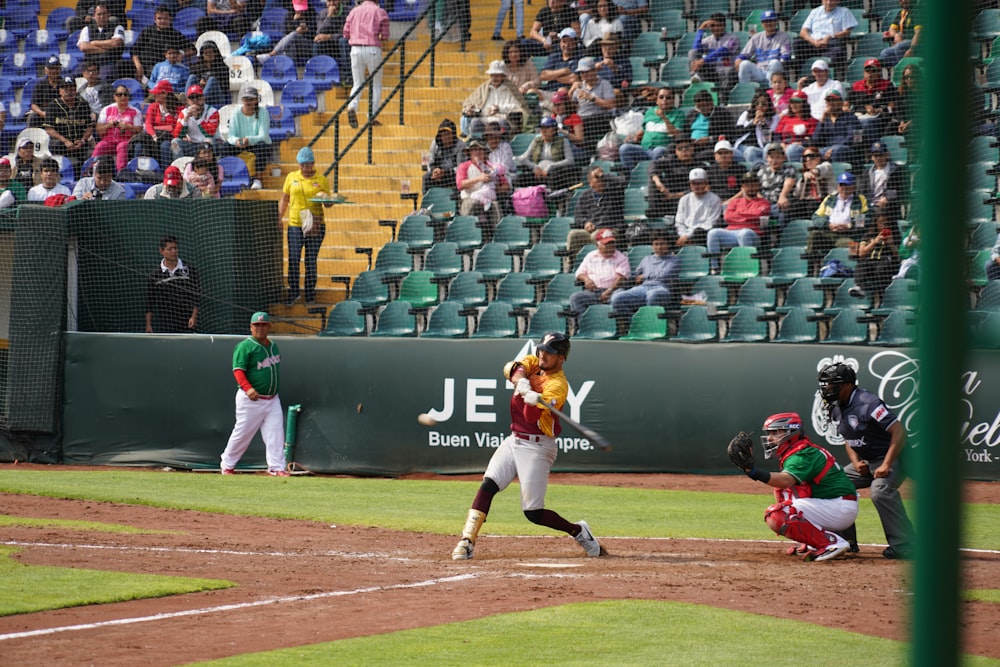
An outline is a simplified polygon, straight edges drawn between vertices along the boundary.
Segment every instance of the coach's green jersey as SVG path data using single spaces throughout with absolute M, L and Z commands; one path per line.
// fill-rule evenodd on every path
M 246 372 L 247 378 L 253 387 L 260 395 L 267 396 L 276 395 L 279 390 L 279 380 L 280 352 L 277 345 L 272 341 L 266 346 L 251 337 L 242 341 L 235 347 L 233 355 L 233 370 L 242 369 Z
M 827 465 L 829 453 L 817 446 L 807 446 L 790 455 L 783 463 L 783 471 L 792 475 L 798 482 L 810 484 L 812 491 L 812 497 L 822 499 L 836 498 L 847 495 L 856 495 L 856 489 L 841 467 L 835 461 L 818 483 L 814 481 Z

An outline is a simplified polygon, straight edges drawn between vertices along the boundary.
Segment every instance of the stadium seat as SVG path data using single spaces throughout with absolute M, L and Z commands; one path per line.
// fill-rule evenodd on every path
M 25 37 L 23 52 L 26 57 L 26 62 L 29 61 L 36 67 L 43 65 L 53 53 L 59 53 L 59 46 L 58 42 L 52 34 L 48 30 L 41 29 L 30 31 Z
M 704 343 L 716 340 L 718 336 L 718 326 L 708 318 L 706 306 L 693 306 L 686 309 L 679 321 L 677 334 L 671 338 L 671 342 L 696 343 Z
M 500 242 L 506 243 L 509 249 L 517 253 L 521 253 L 528 248 L 531 242 L 530 230 L 525 224 L 526 220 L 523 216 L 513 215 L 509 215 L 503 217 L 498 223 L 494 233 L 494 240 Z
M 259 31 L 267 35 L 271 38 L 272 44 L 275 44 L 285 36 L 286 32 L 285 27 L 288 10 L 283 7 L 275 6 L 270 6 L 261 13 L 259 21 Z
M 515 309 L 522 309 L 534 307 L 536 302 L 536 287 L 529 282 L 531 275 L 523 272 L 512 272 L 499 281 L 497 288 L 497 300 L 507 302 Z
M 766 310 L 774 310 L 776 301 L 776 291 L 773 286 L 769 285 L 768 280 L 759 276 L 750 276 L 739 288 L 736 300 L 736 306 L 750 306 Z
M 76 183 L 75 173 L 73 165 L 68 157 L 60 155 L 54 155 L 53 158 L 56 159 L 60 166 L 59 170 L 60 174 L 60 183 L 68 188 L 72 191 Z
M 250 188 L 252 180 L 245 162 L 237 156 L 227 156 L 218 160 L 218 164 L 223 168 L 223 181 L 221 185 L 220 191 L 221 197 L 228 197 Z
M 556 303 L 542 302 L 529 319 L 529 324 L 523 337 L 539 340 L 547 333 L 557 331 L 566 333 L 566 322 L 565 317 L 562 313 L 564 308 Z
M 726 343 L 739 342 L 763 342 L 768 340 L 768 323 L 758 318 L 764 317 L 764 309 L 751 306 L 743 306 L 738 309 L 729 323 L 725 336 L 719 340 Z
M 255 71 L 252 62 L 246 56 L 238 55 L 231 55 L 223 59 L 229 70 L 229 88 L 231 92 L 239 91 L 243 86 L 248 84 L 255 79 Z
M 473 308 L 486 306 L 488 302 L 486 283 L 481 273 L 477 271 L 464 271 L 453 278 L 448 288 L 447 301 L 452 301 L 460 304 L 462 308 Z
M 423 338 L 464 338 L 468 336 L 468 321 L 466 316 L 461 313 L 462 307 L 460 303 L 451 301 L 445 301 L 432 310 L 429 316 L 427 329 L 419 335 Z
M 575 276 L 569 273 L 560 273 L 553 277 L 544 288 L 544 296 L 541 303 L 557 304 L 563 310 L 568 309 L 570 296 L 574 293 L 581 290 L 582 286 L 577 284 Z
M 294 80 L 287 83 L 281 91 L 281 104 L 287 112 L 296 117 L 318 110 L 318 101 L 316 92 L 310 82 Z
M 396 232 L 396 240 L 407 245 L 409 253 L 413 255 L 418 255 L 422 258 L 425 252 L 434 245 L 434 229 L 428 224 L 429 220 L 428 216 L 410 215 L 403 219 Z M 418 266 L 422 265 L 421 261 Z
M 768 275 L 770 283 L 777 286 L 789 285 L 797 279 L 808 276 L 808 260 L 801 257 L 805 250 L 805 246 L 786 246 L 777 248 L 771 259 Z
M 268 82 L 271 86 L 273 90 L 283 90 L 286 84 L 297 79 L 297 74 L 295 64 L 291 58 L 285 55 L 278 54 L 270 58 L 261 66 L 260 75 L 260 79 Z
M 666 310 L 661 306 L 641 306 L 633 315 L 630 321 L 628 333 L 620 340 L 645 341 L 662 340 L 668 337 L 668 324 L 665 318 L 660 317 Z
M 334 86 L 340 84 L 341 78 L 338 65 L 335 59 L 327 55 L 318 55 L 311 58 L 306 64 L 303 75 L 302 80 L 310 83 L 318 94 L 331 89 Z
M 820 279 L 806 276 L 798 279 L 790 285 L 785 295 L 784 303 L 777 308 L 777 312 L 786 312 L 793 308 L 803 308 L 814 312 L 823 308 L 825 297 L 824 293 L 820 287 Z
M 507 253 L 508 249 L 505 243 L 491 242 L 483 246 L 475 257 L 473 268 L 482 275 L 485 280 L 495 282 L 505 276 L 513 270 L 513 261 L 511 256 Z
M 45 28 L 57 42 L 63 42 L 67 39 L 69 34 L 66 28 L 66 24 L 69 18 L 75 16 L 75 8 L 67 6 L 53 7 L 48 13 L 45 23 Z
M 629 260 L 630 267 L 633 272 L 636 270 L 642 259 L 652 254 L 653 253 L 652 246 L 647 244 L 641 244 L 632 246 L 628 249 L 627 256 Z
M 890 314 L 881 324 L 878 335 L 871 341 L 872 345 L 882 346 L 903 347 L 913 346 L 916 341 L 916 314 L 905 310 L 899 310 Z
M 436 219 L 446 218 L 454 215 L 456 211 L 456 204 L 452 196 L 453 188 L 431 187 L 423 195 L 421 201 L 421 208 L 427 211 L 427 214 Z
M 441 241 L 433 245 L 426 254 L 424 265 L 425 270 L 433 273 L 435 280 L 445 282 L 449 281 L 463 270 L 463 260 L 455 242 Z
M 818 341 L 818 325 L 816 321 L 808 319 L 814 314 L 811 309 L 803 307 L 793 307 L 784 310 L 784 314 L 778 324 L 778 332 L 771 342 L 778 343 L 811 343 Z
M 514 315 L 510 304 L 500 301 L 492 301 L 487 307 L 480 317 L 476 330 L 471 337 L 476 338 L 512 338 L 517 337 L 518 333 L 517 319 Z
M 270 117 L 270 124 L 269 135 L 273 143 L 279 143 L 288 139 L 297 134 L 295 119 L 294 115 L 288 112 L 280 106 L 267 106 Z
M 362 305 L 359 301 L 351 300 L 345 300 L 336 304 L 328 316 L 326 328 L 321 332 L 319 336 L 344 337 L 364 336 L 367 332 L 365 316 L 362 312 Z
M 416 319 L 408 302 L 404 301 L 392 301 L 385 306 L 377 317 L 375 328 L 370 335 L 376 337 L 413 337 L 417 336 L 416 325 Z
M 14 88 L 22 88 L 21 98 L 24 108 L 28 108 L 34 88 L 45 79 L 36 79 L 36 69 L 33 63 L 22 53 L 8 53 L 3 57 L 2 70 L 4 79 L 8 80 Z
M 561 244 L 565 244 L 574 218 L 557 216 L 549 219 L 541 228 L 539 241 L 547 243 Z
M 543 243 L 539 242 L 525 255 L 523 271 L 530 274 L 532 283 L 546 283 L 554 276 L 562 272 L 562 257 L 556 253 L 559 247 L 554 244 Z
M 412 270 L 412 260 L 405 243 L 397 242 L 388 242 L 380 248 L 376 257 L 374 269 L 383 273 L 384 278 L 390 281 L 400 280 Z
M 866 343 L 868 339 L 868 324 L 858 321 L 859 312 L 855 310 L 844 310 L 836 315 L 831 322 L 828 335 L 821 342 L 827 344 L 834 344 L 857 345 Z
M 120 171 L 118 176 L 119 180 L 127 180 L 135 191 L 138 196 L 145 193 L 152 183 L 142 182 L 137 179 L 131 179 L 127 176 L 123 176 L 123 173 L 147 172 L 155 175 L 158 182 L 162 180 L 163 171 L 157 161 L 151 157 L 144 156 L 134 158 L 127 163 L 124 169 Z
M 610 316 L 612 312 L 611 305 L 598 303 L 589 306 L 578 319 L 577 330 L 574 336 L 575 339 L 594 340 L 612 340 L 617 338 L 617 324 L 615 318 Z
M 398 300 L 408 302 L 413 310 L 427 309 L 437 304 L 439 300 L 439 291 L 437 283 L 434 281 L 435 275 L 432 271 L 410 271 L 403 279 L 400 285 Z
M 198 21 L 205 16 L 205 12 L 201 9 L 194 6 L 190 6 L 179 10 L 175 15 L 173 21 L 173 27 L 185 37 L 193 42 L 198 38 L 198 31 L 196 25 Z
M 483 246 L 482 231 L 478 223 L 478 218 L 474 216 L 457 216 L 447 225 L 444 240 L 456 243 L 459 253 L 470 256 L 477 249 Z
M 733 283 L 741 283 L 749 278 L 760 274 L 760 264 L 759 260 L 751 256 L 757 252 L 756 247 L 742 247 L 738 246 L 733 248 L 724 256 L 720 273 L 724 282 Z
M 354 300 L 361 304 L 361 309 L 373 310 L 389 302 L 389 288 L 384 280 L 382 271 L 378 270 L 362 271 L 354 280 L 350 293 L 350 299 Z

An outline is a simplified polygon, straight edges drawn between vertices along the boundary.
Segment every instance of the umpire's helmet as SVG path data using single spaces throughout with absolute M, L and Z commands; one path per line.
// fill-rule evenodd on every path
M 780 456 L 783 446 L 796 442 L 802 435 L 802 419 L 797 413 L 791 412 L 779 413 L 769 416 L 764 422 L 762 429 L 764 433 L 761 438 L 765 459 L 771 459 L 776 449 Z M 777 441 L 772 441 L 770 436 L 777 432 L 782 432 L 786 434 Z
M 822 398 L 827 401 L 833 401 L 837 399 L 842 385 L 848 384 L 852 385 L 856 384 L 856 374 L 853 368 L 843 363 L 838 362 L 827 366 L 820 370 L 818 377 L 819 388 Z
M 553 354 L 561 355 L 568 358 L 570 347 L 570 340 L 566 335 L 560 332 L 552 332 L 544 335 L 542 339 L 536 346 L 536 350 L 541 350 Z

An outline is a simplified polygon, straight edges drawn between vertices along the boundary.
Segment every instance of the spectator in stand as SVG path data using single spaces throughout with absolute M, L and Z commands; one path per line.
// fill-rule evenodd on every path
M 827 95 L 827 108 L 812 137 L 813 144 L 820 147 L 825 160 L 832 162 L 860 163 L 862 140 L 862 131 L 860 123 L 854 114 L 844 110 L 844 101 L 841 92 L 832 89 Z
M 765 163 L 752 170 L 756 174 L 761 185 L 761 194 L 771 202 L 771 218 L 778 220 L 779 225 L 783 227 L 791 212 L 792 205 L 791 194 L 797 180 L 797 170 L 786 162 L 786 156 L 782 145 L 775 142 L 767 146 L 765 153 Z
M 752 35 L 736 59 L 737 77 L 740 82 L 756 82 L 762 84 L 767 83 L 775 72 L 784 72 L 784 68 L 788 65 L 791 57 L 791 38 L 787 33 L 778 29 L 778 15 L 773 9 L 767 9 L 761 15 L 760 19 L 763 30 Z
M 864 138 L 866 145 L 876 141 L 888 131 L 890 110 L 896 100 L 896 91 L 890 80 L 882 78 L 882 67 L 878 59 L 870 58 L 865 61 L 863 79 L 853 83 L 847 98 L 848 104 L 859 120 L 864 133 Z
M 65 28 L 70 34 L 93 24 L 95 20 L 95 13 L 97 4 L 104 4 L 109 10 L 109 22 L 113 24 L 125 24 L 126 17 L 125 0 L 111 0 L 104 2 L 97 0 L 78 0 L 76 7 L 76 15 L 67 20 Z
M 746 111 L 742 112 L 736 123 L 737 131 L 739 136 L 733 148 L 740 154 L 741 159 L 751 165 L 757 164 L 763 161 L 765 147 L 771 143 L 780 119 L 775 113 L 770 96 L 764 91 L 758 90 L 753 97 L 749 107 Z
M 484 243 L 492 240 L 495 228 L 501 217 L 498 202 L 498 192 L 510 193 L 511 187 L 506 177 L 506 168 L 501 164 L 492 164 L 487 160 L 488 148 L 485 142 L 480 139 L 474 139 L 468 144 L 469 159 L 460 164 L 456 170 L 456 187 L 460 195 L 459 214 L 478 217 Z
M 675 219 L 675 225 L 677 236 L 676 245 L 682 247 L 688 245 L 706 245 L 708 231 L 717 225 L 722 213 L 722 203 L 719 197 L 710 191 L 707 172 L 700 167 L 692 170 L 689 175 L 690 192 L 680 198 Z
M 771 88 L 766 91 L 771 99 L 776 115 L 781 116 L 787 112 L 789 107 L 789 101 L 795 90 L 788 86 L 787 81 L 787 75 L 783 72 L 773 72 L 770 77 Z
M 669 88 L 657 89 L 656 104 L 645 111 L 642 127 L 638 132 L 626 138 L 618 150 L 623 173 L 630 173 L 640 161 L 655 160 L 666 154 L 672 141 L 684 131 L 685 119 L 683 111 L 674 108 L 674 94 Z
M 113 102 L 113 86 L 101 78 L 99 64 L 92 62 L 88 62 L 83 66 L 82 73 L 86 81 L 78 89 L 78 95 L 90 108 L 91 112 L 96 118 L 104 108 Z
M 997 239 L 991 251 L 990 257 L 985 268 L 986 274 L 988 281 L 1000 280 L 1000 235 L 998 235 Z
M 99 140 L 94 148 L 93 157 L 99 157 L 105 155 L 114 155 L 117 172 L 125 168 L 129 160 L 129 145 L 132 138 L 143 132 L 144 116 L 137 106 L 131 105 L 131 93 L 126 86 L 119 84 L 114 92 L 115 102 L 104 107 L 100 112 L 97 119 L 96 130 Z
M 220 191 L 224 176 L 224 168 L 217 162 L 212 142 L 205 142 L 200 148 L 194 160 L 203 160 L 206 165 L 205 173 L 211 177 L 211 184 L 208 178 L 200 172 L 195 172 L 193 167 L 194 161 L 188 162 L 183 173 L 184 180 L 198 188 L 204 198 L 217 198 L 221 196 Z
M 94 6 L 93 20 L 82 29 L 77 42 L 77 46 L 85 56 L 87 62 L 95 62 L 100 66 L 102 78 L 113 79 L 121 72 L 122 58 L 125 48 L 125 30 L 124 25 L 111 23 L 109 10 L 107 4 L 100 2 Z
M 202 88 L 196 84 L 187 89 L 186 94 L 188 106 L 179 111 L 171 143 L 171 151 L 173 159 L 183 156 L 194 156 L 206 142 L 212 143 L 216 138 L 220 122 L 219 111 L 214 107 L 206 104 L 205 94 Z
M 843 172 L 837 179 L 838 193 L 825 198 L 812 217 L 813 224 L 807 238 L 806 253 L 815 259 L 820 259 L 834 247 L 850 247 L 853 242 L 858 241 L 864 230 L 865 218 L 868 213 L 867 199 L 856 191 L 855 178 L 851 172 Z
M 872 294 L 877 301 L 881 301 L 881 297 L 900 267 L 899 248 L 901 239 L 897 224 L 883 212 L 876 212 L 875 217 L 875 224 L 861 239 L 857 244 L 850 246 L 857 259 L 854 271 L 855 284 L 849 291 L 850 295 L 859 298 Z
M 673 143 L 673 155 L 666 154 L 654 160 L 650 166 L 647 193 L 647 209 L 645 214 L 647 218 L 661 217 L 676 214 L 679 199 L 690 191 L 688 179 L 691 170 L 703 164 L 694 160 L 694 144 L 687 134 L 676 134 Z
M 114 176 L 117 172 L 114 160 L 110 157 L 103 157 L 93 162 L 93 175 L 80 178 L 75 185 L 72 195 L 77 199 L 110 200 L 126 200 L 125 188 L 114 180 Z
M 229 69 L 221 55 L 218 46 L 214 41 L 208 40 L 202 44 L 198 60 L 190 68 L 190 74 L 186 82 L 185 91 L 193 86 L 201 87 L 205 96 L 205 104 L 219 108 L 230 103 L 229 80 Z
M 215 30 L 234 35 L 241 36 L 250 31 L 253 23 L 256 19 L 248 10 L 248 0 L 207 0 L 206 15 L 197 21 L 196 28 L 199 34 L 210 31 Z
M 132 62 L 135 70 L 134 77 L 144 85 L 148 85 L 148 78 L 156 64 L 160 62 L 168 47 L 172 47 L 189 55 L 194 55 L 194 47 L 182 34 L 173 27 L 173 14 L 162 5 L 155 10 L 153 25 L 143 29 L 130 49 Z M 228 82 L 228 67 L 226 80 Z
M 623 178 L 603 173 L 600 166 L 590 168 L 587 174 L 588 189 L 582 193 L 576 204 L 572 228 L 567 238 L 567 245 L 570 257 L 575 257 L 578 251 L 589 243 L 596 242 L 596 232 L 601 229 L 609 229 L 617 236 L 623 236 L 625 227 L 624 214 L 624 191 L 626 183 Z
M 740 163 L 736 161 L 732 145 L 728 140 L 723 140 L 716 143 L 714 150 L 714 161 L 707 170 L 711 190 L 725 202 L 739 192 L 741 178 L 746 171 L 745 167 Z
M 897 134 L 912 138 L 920 137 L 913 124 L 916 119 L 921 102 L 920 98 L 922 78 L 922 70 L 916 65 L 911 63 L 904 67 L 898 91 L 898 97 L 893 107 L 893 121 L 897 123 L 896 128 Z M 908 147 L 912 156 L 918 147 L 918 141 L 914 140 Z
M 389 39 L 390 34 L 389 29 L 390 23 L 388 15 L 374 0 L 364 0 L 350 11 L 345 21 L 342 35 L 350 42 L 351 66 L 353 83 L 351 94 L 353 98 L 348 107 L 348 117 L 350 126 L 355 129 L 358 125 L 356 112 L 360 104 L 360 89 L 367 76 L 373 76 L 369 102 L 373 114 L 377 113 L 381 104 L 383 70 L 376 70 L 382 61 L 382 44 Z M 382 124 L 373 117 L 370 124 L 375 125 Z
M 314 38 L 314 54 L 319 55 L 328 55 L 334 58 L 337 63 L 342 86 L 352 86 L 352 78 L 350 52 L 350 44 L 344 37 L 343 30 L 349 10 L 348 6 L 348 0 L 326 0 L 324 8 L 317 18 L 316 34 Z
M 811 143 L 811 139 L 818 124 L 818 120 L 810 115 L 806 95 L 803 91 L 795 91 L 789 101 L 789 109 L 787 115 L 781 117 L 775 131 L 783 144 L 788 160 L 800 162 L 804 148 Z
M 179 11 L 191 7 L 196 7 L 204 12 L 207 8 L 207 0 L 163 0 L 157 7 L 164 9 L 169 12 L 171 16 L 176 16 Z
M 718 269 L 720 253 L 733 247 L 758 247 L 770 217 L 771 203 L 760 194 L 760 181 L 754 173 L 747 172 L 741 177 L 741 189 L 725 203 L 724 219 L 726 227 L 715 227 L 708 231 L 706 240 L 707 252 L 713 256 L 711 263 L 713 271 Z
M 817 147 L 810 146 L 801 153 L 802 171 L 791 194 L 792 206 L 788 215 L 788 219 L 808 219 L 826 197 L 837 192 L 837 187 L 835 175 L 832 165 L 828 162 L 823 160 L 820 151 Z
M 580 35 L 585 54 L 596 58 L 600 53 L 600 46 L 602 38 L 612 33 L 619 37 L 625 31 L 621 21 L 618 17 L 618 12 L 611 0 L 599 0 L 596 4 L 596 15 L 585 14 L 580 16 L 581 24 L 581 31 Z
M 631 277 L 631 269 L 627 256 L 616 248 L 616 239 L 613 231 L 609 229 L 601 229 L 595 236 L 597 248 L 586 255 L 575 275 L 578 280 L 583 282 L 583 289 L 571 294 L 569 308 L 576 317 L 582 315 L 590 305 L 609 302 L 613 293 L 621 282 Z
M 144 132 L 140 133 L 133 141 L 135 145 L 134 153 L 140 155 L 154 156 L 165 165 L 170 163 L 171 158 L 170 143 L 173 137 L 173 130 L 176 125 L 179 109 L 177 100 L 173 93 L 173 88 L 168 81 L 161 81 L 149 91 L 153 100 L 146 108 L 144 114 Z
M 28 127 L 41 127 L 45 120 L 46 110 L 50 103 L 59 98 L 59 92 L 63 79 L 61 62 L 57 56 L 53 55 L 46 62 L 44 68 L 44 79 L 37 81 L 31 96 L 30 110 L 25 114 Z
M 164 170 L 163 182 L 147 189 L 143 197 L 148 200 L 156 199 L 195 199 L 203 197 L 198 188 L 184 181 L 180 169 L 172 164 Z
M 608 131 L 610 122 L 616 110 L 615 90 L 607 80 L 600 79 L 596 70 L 596 64 L 593 58 L 585 57 L 580 59 L 576 70 L 579 80 L 572 85 L 569 92 L 570 96 L 577 104 L 577 112 L 583 121 L 584 133 L 584 143 L 583 150 L 589 155 L 593 155 L 598 142 Z
M 522 44 L 526 56 L 532 56 L 549 55 L 557 41 L 561 41 L 561 34 L 565 29 L 570 28 L 574 31 L 574 40 L 580 29 L 578 12 L 570 6 L 568 0 L 547 0 L 547 4 L 537 14 L 527 39 Z
M 699 90 L 694 96 L 694 103 L 695 109 L 688 113 L 686 124 L 695 147 L 696 153 L 696 159 L 706 161 L 711 159 L 715 143 L 719 140 L 739 135 L 731 113 L 727 108 L 716 106 L 711 92 L 707 90 Z
M 497 191 L 498 201 L 502 215 L 514 214 L 511 197 L 516 177 L 516 166 L 512 149 L 500 124 L 496 122 L 492 122 L 487 125 L 484 135 L 488 153 L 487 160 L 493 165 L 502 165 L 508 182 L 511 187 L 510 191 L 503 192 Z
M 27 196 L 27 192 L 23 184 L 16 180 L 12 180 L 12 166 L 10 160 L 6 157 L 0 157 L 0 209 L 9 209 L 18 206 L 26 201 Z
M 694 44 L 688 54 L 692 84 L 701 81 L 715 82 L 718 93 L 723 100 L 735 83 L 736 78 L 734 66 L 734 60 L 740 52 L 739 38 L 734 34 L 726 31 L 727 17 L 719 11 L 703 21 L 696 32 Z
M 613 293 L 610 302 L 615 315 L 631 316 L 643 305 L 669 307 L 675 303 L 676 282 L 680 269 L 680 260 L 672 253 L 668 233 L 663 230 L 654 230 L 651 242 L 653 253 L 643 258 L 633 273 L 632 279 L 635 285 L 629 289 L 619 290 Z
M 326 176 L 316 171 L 315 158 L 312 148 L 304 147 L 299 150 L 296 159 L 299 169 L 287 175 L 283 187 L 283 192 L 279 205 L 279 223 L 288 214 L 287 244 L 288 248 L 288 298 L 285 305 L 293 305 L 299 296 L 299 267 L 304 253 L 304 288 L 305 306 L 316 306 L 317 262 L 326 229 L 324 222 L 324 205 L 309 200 L 319 197 L 328 197 L 332 191 Z
M 92 153 L 94 149 L 93 135 L 95 126 L 89 105 L 79 100 L 75 79 L 66 77 L 60 87 L 60 97 L 52 101 L 46 109 L 45 121 L 43 127 L 50 137 L 49 150 L 53 155 L 60 155 L 69 158 L 77 170 Z
M 812 83 L 806 76 L 798 80 L 798 90 L 805 92 L 810 108 L 810 113 L 817 121 L 821 120 L 826 110 L 826 95 L 833 90 L 838 91 L 843 99 L 845 93 L 841 82 L 830 78 L 829 73 L 829 66 L 825 60 L 816 60 L 812 66 Z
M 605 35 L 600 41 L 600 54 L 595 59 L 595 68 L 600 78 L 609 82 L 616 91 L 625 91 L 629 89 L 633 76 L 631 63 L 628 57 L 622 55 L 618 33 L 611 32 Z
M 537 69 L 530 58 L 524 57 L 520 41 L 507 41 L 503 47 L 502 56 L 507 72 L 508 81 L 517 88 L 522 95 L 530 92 L 538 94 L 541 83 Z
M 284 54 L 292 58 L 298 66 L 303 66 L 313 54 L 317 24 L 316 14 L 310 9 L 308 0 L 292 0 L 292 11 L 287 14 L 285 28 L 287 34 L 277 42 L 270 52 L 257 54 L 255 59 L 262 64 L 275 55 Z
M 159 252 L 162 258 L 158 268 L 148 275 L 147 296 L 147 307 L 145 315 L 145 332 L 149 334 L 156 333 L 193 333 L 197 322 L 199 307 L 199 284 L 198 273 L 193 266 L 184 262 L 179 258 L 177 237 L 164 235 L 159 242 Z
M 160 81 L 166 81 L 170 83 L 173 90 L 179 91 L 183 89 L 191 73 L 189 68 L 183 64 L 183 53 L 175 46 L 168 46 L 165 52 L 165 59 L 154 66 L 149 78 L 149 86 L 154 89 Z
M 871 147 L 870 155 L 872 163 L 861 176 L 860 191 L 867 199 L 875 215 L 885 214 L 890 220 L 903 219 L 903 206 L 908 202 L 909 176 L 906 169 L 890 161 L 888 149 L 883 142 L 875 142 Z
M 583 164 L 589 162 L 591 154 L 587 154 L 583 121 L 577 112 L 577 103 L 569 97 L 568 89 L 561 88 L 553 95 L 551 101 L 559 127 L 560 132 L 569 139 L 572 145 L 575 160 Z
M 240 92 L 241 106 L 229 119 L 228 146 L 226 150 L 229 154 L 252 153 L 254 157 L 254 179 L 250 189 L 262 189 L 261 178 L 268 163 L 272 162 L 273 148 L 269 132 L 270 128 L 270 116 L 266 107 L 260 104 L 260 93 L 255 87 L 247 85 Z
M 551 93 L 560 88 L 571 86 L 579 80 L 576 74 L 580 58 L 576 31 L 571 28 L 565 28 L 559 34 L 559 49 L 552 52 L 548 57 L 539 76 L 542 83 L 542 89 Z
M 884 37 L 892 41 L 892 45 L 881 51 L 879 58 L 885 67 L 891 69 L 903 59 L 916 56 L 922 30 L 920 8 L 914 0 L 899 0 L 900 9 L 892 23 L 884 33 Z
M 428 158 L 427 172 L 423 175 L 422 192 L 426 193 L 431 187 L 439 187 L 452 188 L 455 182 L 455 171 L 459 164 L 467 159 L 467 145 L 457 137 L 455 124 L 450 119 L 444 119 L 440 124 L 430 147 Z
M 822 0 L 822 4 L 811 11 L 805 21 L 797 38 L 793 41 L 793 56 L 797 62 L 802 63 L 814 58 L 821 57 L 828 59 L 839 72 L 846 64 L 846 45 L 852 30 L 858 23 L 852 12 L 848 9 L 839 5 L 839 0 Z
M 512 128 L 513 133 L 520 132 L 528 112 L 527 104 L 518 89 L 507 80 L 507 70 L 502 60 L 493 60 L 486 71 L 488 79 L 469 94 L 463 103 L 461 123 L 462 134 L 466 136 L 480 135 L 486 123 L 491 121 L 506 120 Z
M 524 175 L 525 183 L 519 181 L 519 185 L 529 185 L 544 184 L 550 192 L 567 188 L 579 179 L 580 170 L 575 164 L 572 146 L 567 137 L 557 134 L 558 124 L 553 117 L 544 117 L 540 123 L 540 133 L 522 154 L 514 159 L 518 166 L 529 167 L 532 173 Z
M 503 21 L 507 14 L 512 11 L 512 0 L 502 0 L 497 15 L 493 34 L 491 38 L 494 41 L 503 41 L 502 31 L 503 25 Z M 513 0 L 513 11 L 515 15 L 516 25 L 516 36 L 518 40 L 523 40 L 525 35 L 524 30 L 524 0 Z
M 28 190 L 26 201 L 29 203 L 44 203 L 49 196 L 56 195 L 63 195 L 67 197 L 71 196 L 71 192 L 66 186 L 61 184 L 60 177 L 59 163 L 55 159 L 51 158 L 44 158 L 41 163 L 41 182 L 37 185 Z
M 13 180 L 21 184 L 26 191 L 41 182 L 41 170 L 42 158 L 35 156 L 35 146 L 31 138 L 21 138 L 17 145 L 12 168 Z
M 647 0 L 613 0 L 620 21 L 623 27 L 623 41 L 627 44 L 631 45 L 642 30 L 642 21 L 648 14 Z

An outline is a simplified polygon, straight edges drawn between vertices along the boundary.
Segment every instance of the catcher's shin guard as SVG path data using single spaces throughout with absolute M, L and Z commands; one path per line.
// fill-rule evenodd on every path
M 799 515 L 798 510 L 787 501 L 769 506 L 765 512 L 765 523 L 777 534 L 797 542 L 803 543 L 815 549 L 825 549 L 829 544 L 829 538 L 825 533 L 810 522 Z

